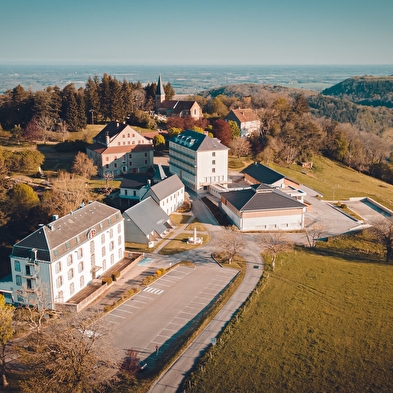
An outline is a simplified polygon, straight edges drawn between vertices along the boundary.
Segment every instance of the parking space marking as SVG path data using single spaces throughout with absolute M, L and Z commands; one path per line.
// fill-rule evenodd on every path
M 150 293 L 157 295 L 159 295 L 165 291 L 163 290 L 152 287 L 147 287 L 142 291 Z
M 119 307 L 119 308 L 116 309 L 116 311 L 125 312 L 126 313 L 133 314 L 133 312 L 131 311 L 125 310 Z
M 114 317 L 119 318 L 125 319 L 125 316 L 117 315 L 113 313 L 115 312 L 111 312 L 109 315 Z

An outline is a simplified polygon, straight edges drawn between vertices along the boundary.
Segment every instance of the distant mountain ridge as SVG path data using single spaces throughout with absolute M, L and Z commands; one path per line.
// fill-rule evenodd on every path
M 349 78 L 331 87 L 326 89 L 321 92 L 322 95 L 331 96 L 347 100 L 360 105 L 373 106 L 375 107 L 380 106 L 384 106 L 389 108 L 393 108 L 393 75 L 389 76 L 370 76 L 366 75 L 364 76 L 358 76 Z

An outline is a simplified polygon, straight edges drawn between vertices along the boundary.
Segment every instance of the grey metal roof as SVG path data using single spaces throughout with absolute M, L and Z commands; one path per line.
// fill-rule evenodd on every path
M 277 189 L 272 188 L 265 185 L 263 185 L 256 187 L 252 187 L 248 189 L 233 191 L 229 191 L 220 195 L 229 202 L 239 211 L 273 210 L 278 210 L 282 209 L 295 208 L 302 209 L 305 205 L 281 191 Z
M 273 184 L 279 180 L 285 178 L 285 176 L 266 166 L 257 162 L 253 163 L 241 171 L 241 173 L 244 173 L 250 176 L 259 182 L 269 184 Z
M 230 149 L 224 145 L 216 138 L 211 138 L 210 136 L 191 130 L 187 130 L 174 137 L 169 140 L 174 143 L 185 147 L 194 151 L 209 151 L 226 150 Z
M 148 198 L 140 202 L 134 206 L 130 208 L 123 213 L 123 216 L 125 220 L 125 225 L 127 225 L 127 220 L 131 220 L 146 236 L 155 230 L 158 234 L 162 234 L 168 227 L 164 224 L 169 221 L 169 217 L 161 207 L 154 201 L 152 197 L 148 197 Z
M 177 191 L 185 187 L 184 186 L 184 185 L 178 176 L 178 175 L 175 174 L 157 183 L 151 187 L 147 194 L 148 196 L 151 192 L 155 194 L 158 200 L 163 200 Z
M 119 210 L 99 202 L 94 201 L 76 210 L 41 227 L 14 245 L 12 253 L 13 256 L 28 257 L 29 251 L 33 248 L 37 249 L 37 258 L 40 260 L 52 261 L 57 259 L 74 248 L 79 247 L 81 243 L 85 242 L 88 237 L 91 230 L 95 229 L 95 236 L 104 231 L 117 222 L 121 222 L 122 218 L 121 214 Z

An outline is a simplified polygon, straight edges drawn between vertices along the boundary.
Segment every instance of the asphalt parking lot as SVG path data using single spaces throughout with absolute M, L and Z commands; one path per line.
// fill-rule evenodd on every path
M 222 268 L 214 263 L 192 267 L 179 266 L 172 270 L 130 299 L 106 315 L 103 319 L 113 326 L 113 345 L 118 351 L 119 360 L 124 356 L 126 350 L 131 349 L 138 351 L 141 361 L 156 355 L 156 348 L 164 352 L 184 331 L 186 327 L 208 304 L 212 302 L 238 272 L 234 269 Z

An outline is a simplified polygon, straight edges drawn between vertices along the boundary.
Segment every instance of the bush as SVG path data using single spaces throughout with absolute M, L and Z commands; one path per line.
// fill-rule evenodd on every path
M 106 277 L 102 278 L 102 285 L 103 285 L 107 284 L 108 286 L 113 282 L 112 277 Z
M 162 273 L 161 270 L 157 270 L 155 273 L 156 276 L 159 277 L 163 274 Z
M 119 271 L 115 271 L 112 273 L 112 277 L 113 281 L 115 281 L 120 277 L 120 273 Z

